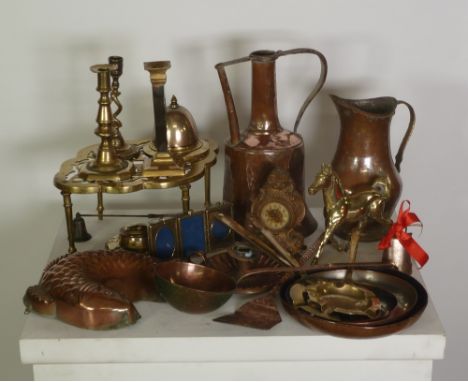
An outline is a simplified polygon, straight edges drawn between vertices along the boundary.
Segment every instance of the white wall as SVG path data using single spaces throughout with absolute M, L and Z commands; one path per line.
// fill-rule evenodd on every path
M 19 363 L 17 341 L 23 322 L 21 297 L 26 287 L 36 282 L 47 258 L 50 246 L 63 215 L 61 199 L 51 180 L 60 163 L 85 145 L 96 142 L 94 134 L 96 106 L 95 77 L 87 70 L 91 64 L 103 62 L 113 53 L 125 57 L 125 73 L 122 79 L 124 135 L 128 138 L 150 137 L 152 126 L 151 92 L 148 77 L 142 66 L 143 61 L 170 59 L 172 63 L 166 93 L 173 93 L 193 112 L 201 132 L 222 142 L 228 134 L 224 103 L 214 66 L 217 62 L 243 56 L 255 49 L 286 49 L 296 47 L 311 47 L 321 50 L 329 60 L 329 78 L 323 91 L 306 114 L 301 126 L 307 149 L 307 182 L 311 180 L 322 161 L 330 161 L 335 148 L 339 121 L 327 94 L 334 93 L 353 98 L 389 95 L 409 101 L 417 111 L 417 125 L 403 162 L 404 197 L 409 198 L 425 225 L 420 241 L 432 257 L 423 272 L 429 292 L 437 307 L 448 334 L 446 359 L 435 364 L 435 377 L 447 379 L 467 378 L 466 347 L 468 336 L 465 321 L 468 260 L 461 240 L 466 239 L 468 138 L 468 1 L 275 1 L 269 0 L 231 1 L 220 0 L 136 1 L 17 1 L 0 1 L 0 58 L 1 214 L 1 251 L 2 329 L 0 378 L 9 379 L 32 378 L 31 369 Z M 318 63 L 309 57 L 282 58 L 278 68 L 280 118 L 285 126 L 292 126 L 300 103 L 318 74 Z M 229 71 L 243 122 L 248 118 L 250 77 L 248 65 Z M 161 205 L 162 199 L 174 201 L 178 196 L 167 193 L 138 193 L 130 198 L 111 198 L 106 207 L 130 206 L 134 208 Z M 407 111 L 398 110 L 392 126 L 392 145 L 395 151 L 407 122 Z M 223 165 L 219 162 L 214 173 L 214 198 L 220 199 Z M 94 201 L 84 197 L 74 199 L 81 210 L 94 208 Z M 312 205 L 320 205 L 321 199 L 308 199 Z

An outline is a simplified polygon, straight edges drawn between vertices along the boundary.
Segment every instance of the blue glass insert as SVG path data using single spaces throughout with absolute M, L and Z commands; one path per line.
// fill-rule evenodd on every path
M 223 223 L 216 219 L 213 219 L 213 220 L 210 227 L 211 238 L 217 242 L 224 240 L 228 237 L 231 231 L 230 228 Z
M 171 258 L 175 250 L 176 240 L 175 242 L 175 237 L 171 229 L 167 227 L 163 227 L 155 234 L 155 249 L 156 251 L 155 255 L 159 258 L 163 259 L 167 259 Z
M 184 217 L 180 222 L 181 229 L 182 249 L 183 256 L 190 256 L 193 252 L 206 250 L 205 245 L 205 239 L 204 222 L 203 215 L 193 215 L 195 216 Z

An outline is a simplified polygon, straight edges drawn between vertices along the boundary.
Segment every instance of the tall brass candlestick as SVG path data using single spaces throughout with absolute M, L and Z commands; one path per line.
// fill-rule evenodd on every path
M 153 99 L 153 105 L 155 125 L 154 124 L 155 131 L 152 148 L 158 152 L 167 152 L 166 117 L 165 119 L 166 109 L 164 87 L 166 83 L 167 79 L 166 71 L 171 67 L 170 61 L 157 61 L 153 62 L 148 62 L 144 63 L 144 69 L 150 73 L 150 80 L 152 85 Z
M 101 138 L 101 142 L 98 148 L 95 159 L 84 168 L 80 175 L 84 178 L 90 180 L 101 180 L 108 179 L 117 180 L 128 179 L 131 175 L 133 167 L 131 163 L 118 157 L 115 149 L 112 143 L 112 139 L 114 134 L 112 110 L 111 107 L 111 100 L 109 94 L 111 90 L 110 79 L 110 74 L 111 70 L 116 70 L 118 66 L 111 64 L 104 64 L 100 65 L 95 65 L 90 68 L 92 72 L 97 74 L 97 86 L 96 90 L 100 93 L 100 97 L 98 101 L 99 106 L 96 121 L 99 125 L 95 130 L 95 134 Z
M 109 64 L 113 64 L 117 66 L 116 70 L 111 70 L 112 84 L 111 96 L 112 102 L 116 107 L 116 109 L 113 114 L 113 126 L 114 130 L 112 139 L 112 143 L 119 157 L 125 159 L 129 159 L 137 155 L 138 151 L 135 145 L 131 145 L 126 142 L 125 141 L 120 131 L 122 124 L 118 117 L 122 110 L 122 105 L 119 99 L 121 93 L 119 89 L 119 79 L 123 72 L 123 58 L 119 56 L 110 56 L 108 60 Z
M 185 171 L 183 167 L 175 162 L 174 159 L 168 151 L 167 131 L 166 120 L 166 108 L 164 88 L 167 78 L 166 72 L 171 66 L 170 61 L 155 61 L 144 63 L 144 69 L 150 73 L 150 80 L 152 85 L 154 117 L 155 123 L 154 127 L 155 131 L 153 140 L 146 145 L 143 150 L 150 158 L 145 161 L 143 168 L 143 175 L 152 177 L 165 176 L 181 176 L 185 175 Z

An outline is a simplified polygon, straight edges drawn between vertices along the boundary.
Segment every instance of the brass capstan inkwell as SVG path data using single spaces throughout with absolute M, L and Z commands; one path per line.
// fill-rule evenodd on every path
M 111 99 L 109 94 L 111 90 L 110 79 L 110 72 L 117 70 L 118 66 L 113 64 L 99 64 L 91 66 L 90 70 L 97 75 L 97 86 L 96 90 L 100 93 L 98 113 L 96 120 L 98 126 L 94 133 L 101 138 L 101 142 L 98 148 L 94 159 L 86 164 L 80 171 L 80 177 L 88 181 L 99 180 L 108 180 L 119 181 L 128 179 L 132 176 L 134 169 L 133 164 L 126 160 L 120 159 L 112 142 L 114 134 L 114 121 L 111 106 Z

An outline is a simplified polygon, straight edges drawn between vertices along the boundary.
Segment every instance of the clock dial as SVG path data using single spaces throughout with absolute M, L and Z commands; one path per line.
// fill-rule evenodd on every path
M 278 202 L 269 202 L 264 205 L 261 209 L 260 214 L 260 218 L 265 227 L 271 230 L 280 230 L 284 228 L 289 224 L 290 220 L 290 212 L 286 206 Z

